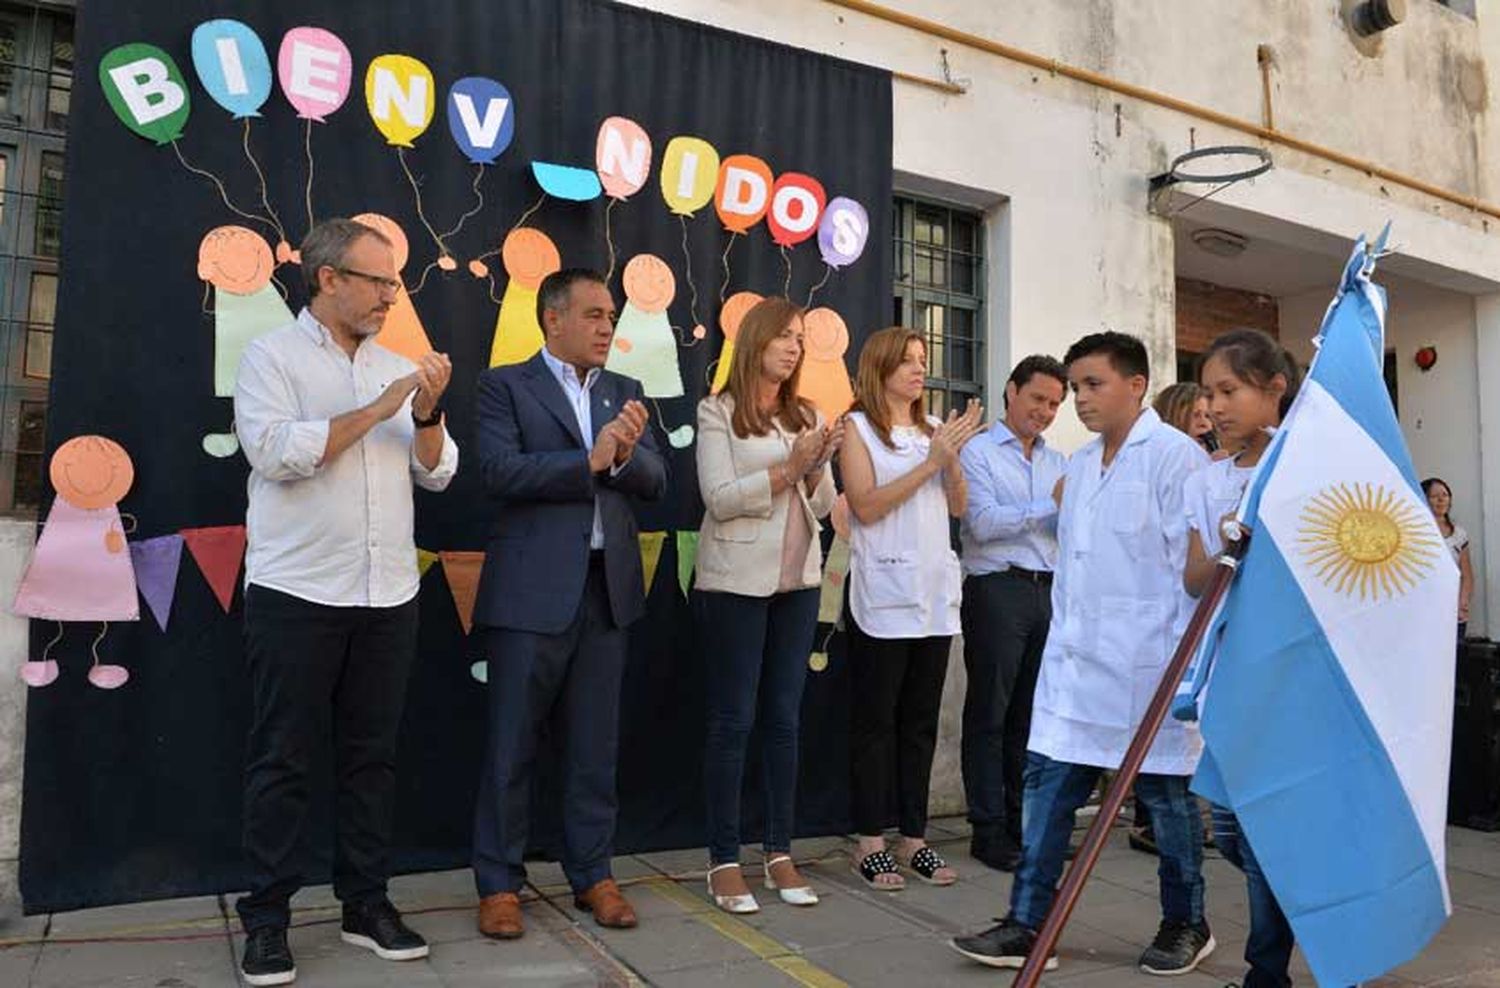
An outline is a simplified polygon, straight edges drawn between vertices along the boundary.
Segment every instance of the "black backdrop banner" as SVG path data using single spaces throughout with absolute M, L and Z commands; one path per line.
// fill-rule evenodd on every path
M 863 338 L 890 320 L 891 91 L 888 73 L 599 0 L 373 1 L 81 3 L 67 164 L 64 239 L 49 418 L 49 450 L 75 435 L 98 433 L 122 443 L 136 463 L 135 484 L 120 506 L 140 540 L 193 527 L 243 524 L 247 467 L 242 456 L 212 458 L 200 446 L 203 435 L 228 428 L 230 401 L 213 396 L 214 326 L 196 270 L 200 239 L 219 224 L 256 225 L 228 211 L 211 182 L 186 170 L 173 149 L 135 136 L 111 112 L 95 71 L 103 54 L 121 44 L 144 41 L 170 53 L 187 79 L 192 108 L 178 146 L 185 160 L 222 178 L 234 204 L 259 213 L 260 186 L 242 148 L 243 125 L 209 98 L 194 73 L 189 39 L 198 23 L 223 16 L 248 23 L 272 55 L 288 29 L 313 24 L 337 34 L 353 52 L 354 82 L 344 107 L 312 127 L 313 207 L 319 217 L 374 212 L 395 218 L 409 238 L 408 285 L 437 257 L 394 149 L 377 132 L 362 98 L 365 69 L 378 54 L 404 53 L 426 62 L 436 78 L 437 115 L 406 156 L 434 226 L 442 232 L 473 205 L 473 166 L 447 133 L 444 102 L 450 83 L 475 74 L 499 79 L 515 98 L 515 142 L 483 175 L 484 206 L 449 243 L 459 270 L 433 271 L 414 302 L 433 345 L 453 358 L 448 422 L 464 456 L 470 456 L 475 378 L 487 364 L 498 310 L 487 285 L 466 271 L 467 260 L 494 250 L 540 194 L 528 168 L 533 159 L 592 167 L 599 123 L 614 114 L 640 122 L 654 144 L 649 182 L 609 216 L 620 267 L 637 252 L 663 257 L 678 280 L 670 321 L 692 342 L 682 226 L 662 200 L 656 169 L 670 137 L 697 135 L 721 152 L 762 157 L 775 173 L 804 172 L 869 209 L 870 234 L 863 258 L 833 274 L 814 302 L 837 310 L 851 329 L 850 366 Z M 21 861 L 22 895 L 30 912 L 244 888 L 239 836 L 249 692 L 242 654 L 240 591 L 227 616 L 186 552 L 166 632 L 143 609 L 141 622 L 110 626 L 100 653 L 132 673 L 124 688 L 104 691 L 85 682 L 95 625 L 72 624 L 52 653 L 64 669 L 58 682 L 29 696 Z M 701 775 L 703 642 L 678 587 L 674 532 L 696 530 L 702 516 L 691 448 L 673 450 L 658 430 L 673 476 L 667 500 L 641 509 L 641 530 L 668 532 L 646 618 L 634 628 L 622 700 L 619 852 L 697 846 L 704 842 Z M 484 687 L 470 677 L 478 639 L 465 637 L 440 563 L 422 580 L 420 650 L 410 686 L 399 753 L 396 869 L 403 871 L 466 866 L 478 767 L 485 731 Z M 803 836 L 847 829 L 847 678 L 837 647 L 827 670 L 808 676 L 797 828 Z M 658 403 L 666 429 L 690 422 L 721 339 L 717 324 L 727 234 L 709 203 L 685 224 L 706 341 L 678 349 L 687 396 Z M 274 205 L 294 243 L 306 231 L 304 127 L 277 86 L 248 132 Z M 427 550 L 481 550 L 489 511 L 470 457 L 446 493 L 417 492 L 417 544 Z M 564 265 L 607 266 L 604 197 L 584 204 L 548 199 L 526 220 L 557 242 Z M 783 292 L 788 270 L 762 223 L 731 250 L 727 291 Z M 330 767 L 315 780 L 309 878 L 327 874 L 332 833 Z M 792 248 L 791 296 L 800 302 L 826 272 L 815 238 Z M 557 810 L 545 761 L 532 836 L 537 853 L 557 851 Z M 760 836 L 759 767 L 753 758 L 746 777 L 746 841 Z M 293 312 L 305 298 L 294 266 L 280 267 Z M 30 647 L 37 658 L 55 628 L 37 622 Z M 488 262 L 505 285 L 498 256 Z

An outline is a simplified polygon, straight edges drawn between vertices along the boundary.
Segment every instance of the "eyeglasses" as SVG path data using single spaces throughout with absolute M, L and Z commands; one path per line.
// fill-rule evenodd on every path
M 403 285 L 399 280 L 343 267 L 337 267 L 333 269 L 341 274 L 358 278 L 375 285 L 380 289 L 394 293 L 399 292 Z

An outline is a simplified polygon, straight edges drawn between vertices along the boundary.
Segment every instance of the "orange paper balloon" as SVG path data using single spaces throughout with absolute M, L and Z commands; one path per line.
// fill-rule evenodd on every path
M 762 219 L 769 207 L 773 178 L 770 167 L 761 159 L 748 155 L 733 155 L 722 161 L 715 193 L 715 208 L 725 228 L 733 232 L 744 233 Z

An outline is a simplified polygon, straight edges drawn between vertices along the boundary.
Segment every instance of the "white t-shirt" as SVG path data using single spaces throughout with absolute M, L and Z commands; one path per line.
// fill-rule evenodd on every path
M 1449 548 L 1457 562 L 1463 549 L 1469 545 L 1470 537 L 1466 530 L 1454 522 L 1452 533 L 1444 538 L 1445 543 Z

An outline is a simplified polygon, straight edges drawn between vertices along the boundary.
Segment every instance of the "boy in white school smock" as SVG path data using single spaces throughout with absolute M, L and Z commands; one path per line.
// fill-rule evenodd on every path
M 1076 812 L 1086 802 L 1102 770 L 1118 768 L 1193 610 L 1181 582 L 1188 541 L 1182 483 L 1209 460 L 1201 446 L 1141 405 L 1149 386 L 1149 360 L 1142 341 L 1122 333 L 1104 332 L 1086 336 L 1071 347 L 1065 361 L 1080 420 L 1096 437 L 1072 456 L 1059 491 L 1059 556 L 1052 592 L 1052 618 L 1034 702 L 1023 807 L 1023 859 L 1013 882 L 1009 914 L 997 925 L 974 936 L 954 938 L 952 945 L 967 957 L 990 966 L 1021 968 L 1050 907 L 1063 867 Z M 1204 918 L 1201 818 L 1188 786 L 1202 747 L 1195 725 L 1168 721 L 1154 743 L 1134 790 L 1150 809 L 1160 849 L 1159 876 L 1163 916 L 1157 936 L 1140 958 L 1140 968 L 1153 975 L 1190 973 L 1216 946 Z

